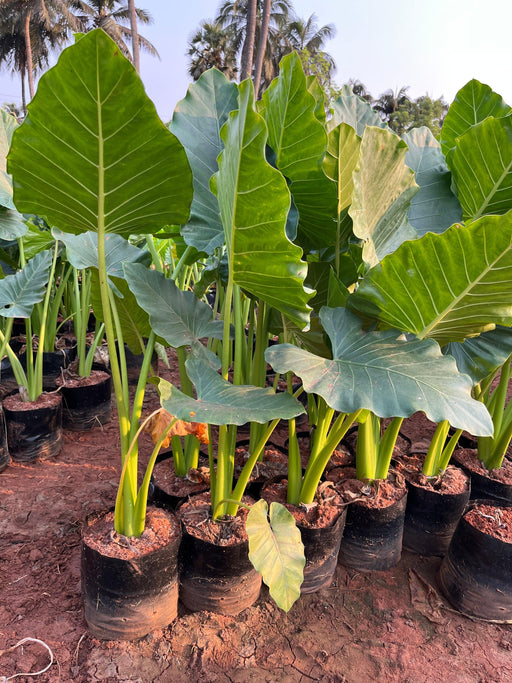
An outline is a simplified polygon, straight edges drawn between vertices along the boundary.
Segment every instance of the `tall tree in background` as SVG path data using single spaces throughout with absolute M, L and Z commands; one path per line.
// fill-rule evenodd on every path
M 128 0 L 128 9 L 130 17 L 131 40 L 132 44 L 132 51 L 133 63 L 137 73 L 140 73 L 139 46 L 139 42 L 137 22 L 137 17 L 136 8 L 133 0 Z
M 14 21 L 14 29 L 24 36 L 25 46 L 25 62 L 24 66 L 28 79 L 30 98 L 34 96 L 34 72 L 43 63 L 48 61 L 48 52 L 52 49 L 63 44 L 68 37 L 68 29 L 75 30 L 81 25 L 70 9 L 70 0 L 4 0 L 0 7 L 0 21 L 1 25 L 11 17 Z
M 199 28 L 189 41 L 188 54 L 190 58 L 189 73 L 195 81 L 207 70 L 214 67 L 224 73 L 228 79 L 234 79 L 237 73 L 237 61 L 232 38 L 228 29 L 223 28 L 216 22 L 203 21 Z
M 34 79 L 35 73 L 48 65 L 49 55 L 53 49 L 62 46 L 69 36 L 69 30 L 78 28 L 79 24 L 69 8 L 69 2 L 62 0 L 5 0 L 0 5 L 0 65 L 5 64 L 9 66 L 12 72 L 18 71 L 21 77 L 23 110 L 26 111 L 25 84 L 25 75 L 28 79 L 30 98 L 34 95 Z
M 271 6 L 271 0 L 264 0 L 262 12 L 262 19 L 258 44 L 258 48 L 255 62 L 254 77 L 253 77 L 256 95 L 258 97 L 261 84 L 261 78 L 265 53 L 267 48 L 268 32 L 270 20 Z
M 76 15 L 81 24 L 81 30 L 86 32 L 98 27 L 103 29 L 119 46 L 124 55 L 133 62 L 134 58 L 125 41 L 134 38 L 138 47 L 145 50 L 154 56 L 158 56 L 157 50 L 152 43 L 138 33 L 135 38 L 130 27 L 131 17 L 131 9 L 126 3 L 119 0 L 70 0 L 71 7 L 76 11 Z M 133 7 L 137 20 L 144 24 L 148 24 L 152 22 L 151 16 L 146 10 Z
M 247 19 L 245 33 L 245 37 L 242 50 L 240 80 L 244 80 L 252 73 L 254 52 L 256 28 L 257 0 L 247 0 Z
M 374 101 L 373 105 L 375 110 L 380 113 L 385 120 L 388 120 L 391 115 L 398 111 L 399 107 L 405 105 L 409 100 L 407 93 L 409 86 L 404 86 L 398 89 L 389 89 L 380 95 L 378 99 Z

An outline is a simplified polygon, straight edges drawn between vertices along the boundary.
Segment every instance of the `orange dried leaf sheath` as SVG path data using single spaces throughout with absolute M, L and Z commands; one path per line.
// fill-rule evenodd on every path
M 209 444 L 208 433 L 208 428 L 206 423 L 189 422 L 177 420 L 170 430 L 162 445 L 163 448 L 168 447 L 173 436 L 179 436 L 192 435 L 196 436 L 201 443 Z M 164 431 L 175 418 L 169 413 L 165 409 L 161 408 L 157 414 L 153 415 L 144 428 L 145 432 L 150 433 L 155 444 L 161 436 Z

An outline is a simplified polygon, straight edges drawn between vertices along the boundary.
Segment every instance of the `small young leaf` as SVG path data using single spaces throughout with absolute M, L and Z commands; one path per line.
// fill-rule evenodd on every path
M 303 579 L 303 569 L 305 564 L 304 547 L 302 543 L 299 530 L 296 526 L 294 518 L 283 505 L 273 502 L 270 506 L 270 522 L 267 516 L 268 507 L 266 501 L 260 500 L 252 506 L 246 521 L 246 529 L 249 540 L 249 558 L 256 570 L 262 574 L 263 580 L 268 587 L 271 596 L 279 607 L 287 612 L 300 596 L 300 589 Z

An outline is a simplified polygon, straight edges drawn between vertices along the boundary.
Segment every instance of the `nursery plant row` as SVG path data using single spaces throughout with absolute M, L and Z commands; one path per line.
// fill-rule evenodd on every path
M 329 586 L 337 561 L 362 570 L 385 569 L 399 561 L 402 543 L 419 553 L 444 556 L 439 575 L 442 591 L 461 612 L 496 621 L 512 621 L 510 564 L 512 543 L 512 479 L 506 453 L 512 437 L 512 409 L 507 397 L 512 349 L 512 109 L 488 86 L 473 80 L 461 89 L 449 109 L 438 141 L 426 127 L 398 136 L 349 88 L 329 107 L 316 79 L 305 75 L 296 53 L 282 59 L 279 75 L 256 102 L 251 80 L 232 84 L 216 69 L 204 73 L 178 104 L 168 127 L 161 122 L 133 67 L 100 28 L 80 37 L 42 78 L 22 124 L 1 112 L 0 241 L 0 338 L 7 447 L 0 452 L 0 468 L 12 460 L 33 460 L 57 455 L 61 447 L 59 419 L 72 429 L 91 429 L 110 419 L 111 390 L 116 402 L 122 470 L 114 509 L 85 522 L 82 552 L 82 589 L 88 629 L 100 638 L 138 638 L 176 618 L 178 594 L 186 607 L 235 614 L 258 598 L 262 578 L 279 607 L 287 611 L 302 594 Z M 424 456 L 395 457 L 403 420 L 420 411 L 438 426 Z M 76 345 L 58 350 L 59 392 L 46 390 L 43 379 L 61 329 L 71 322 Z M 180 386 L 159 377 L 157 357 L 165 360 L 168 347 L 176 350 Z M 272 433 L 283 420 L 289 429 L 282 458 L 271 455 Z M 161 408 L 150 415 L 142 414 L 147 382 L 157 385 Z M 140 432 L 150 431 L 155 446 L 143 471 L 139 467 Z M 169 479 L 202 492 L 179 502 L 166 488 Z M 277 477 L 256 489 L 256 479 L 273 458 Z M 352 444 L 351 456 L 340 457 L 340 443 Z M 21 318 L 24 336 L 20 343 L 13 327 Z M 139 362 L 135 372 L 128 368 L 133 353 Z M 93 399 L 81 393 L 83 384 L 93 389 Z M 108 373 L 96 364 L 108 357 Z M 472 447 L 458 450 L 461 438 Z

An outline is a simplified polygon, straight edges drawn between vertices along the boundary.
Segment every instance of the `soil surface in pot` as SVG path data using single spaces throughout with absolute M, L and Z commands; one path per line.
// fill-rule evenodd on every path
M 228 521 L 221 519 L 217 521 L 213 520 L 211 512 L 211 502 L 210 493 L 206 492 L 192 497 L 177 509 L 177 515 L 190 535 L 216 545 L 233 545 L 247 540 L 247 535 L 245 529 L 245 522 L 248 512 L 247 508 L 239 507 L 236 517 L 230 517 Z M 248 505 L 255 501 L 245 496 L 241 500 Z
M 140 537 L 134 538 L 128 538 L 116 532 L 114 528 L 114 513 L 110 512 L 94 521 L 83 533 L 83 539 L 88 546 L 105 556 L 123 559 L 143 556 L 166 546 L 171 539 L 179 537 L 180 529 L 178 521 L 161 510 L 154 508 L 148 508 L 146 519 L 146 526 Z
M 480 505 L 475 505 L 464 517 L 466 521 L 476 528 L 484 533 L 507 543 L 512 543 L 512 508 L 506 508 L 492 505 L 482 504 Z
M 59 393 L 55 392 L 46 393 L 44 392 L 34 401 L 23 401 L 19 393 L 13 394 L 3 399 L 3 405 L 10 410 L 15 411 L 29 411 L 35 408 L 43 408 L 57 405 L 61 400 Z
M 176 623 L 135 642 L 100 642 L 87 632 L 80 593 L 80 535 L 87 515 L 113 506 L 120 474 L 118 429 L 114 420 L 106 426 L 86 433 L 64 431 L 64 448 L 57 458 L 38 462 L 10 464 L 0 476 L 0 677 L 44 669 L 49 663 L 48 651 L 37 643 L 27 643 L 13 651 L 6 651 L 24 637 L 40 638 L 52 649 L 55 663 L 41 676 L 15 678 L 21 683 L 124 683 L 139 681 L 145 683 L 264 683 L 311 683 L 375 683 L 501 683 L 512 680 L 512 626 L 484 623 L 460 616 L 439 593 L 435 579 L 441 558 L 424 558 L 404 550 L 400 563 L 391 570 L 364 574 L 338 566 L 331 587 L 300 598 L 286 615 L 277 608 L 264 587 L 256 604 L 235 617 L 221 616 L 206 612 L 192 613 L 181 606 Z M 402 430 L 414 444 L 433 434 L 435 427 L 420 414 L 403 423 Z M 155 388 L 151 388 L 144 406 L 146 414 L 159 406 Z M 140 452 L 149 453 L 153 446 L 149 435 L 143 435 L 147 442 Z M 171 381 L 176 378 L 164 368 L 162 375 Z M 280 424 L 283 445 L 288 433 Z M 178 368 L 174 356 L 170 366 Z
M 391 472 L 386 480 L 381 480 L 371 483 L 356 479 L 356 472 L 355 468 L 349 467 L 341 467 L 330 470 L 326 476 L 327 480 L 335 483 L 336 489 L 340 494 L 346 503 L 354 502 L 358 500 L 364 501 L 366 507 L 370 508 L 379 509 L 388 507 L 403 497 L 405 486 L 405 479 L 400 475 L 396 475 Z
M 341 510 L 344 505 L 342 497 L 335 491 L 333 485 L 326 482 L 320 484 L 316 493 L 314 503 L 310 505 L 299 506 L 291 505 L 286 502 L 287 494 L 287 479 L 281 479 L 274 482 L 270 482 L 264 485 L 262 492 L 262 496 L 269 504 L 272 502 L 278 502 L 284 505 L 290 512 L 298 523 L 303 526 L 313 528 L 325 528 L 331 526 L 339 516 Z
M 488 471 L 478 458 L 476 449 L 465 449 L 458 449 L 455 453 L 455 460 L 472 472 L 482 475 L 487 476 L 492 479 L 508 485 L 512 485 L 512 460 L 505 458 L 501 467 L 493 470 Z
M 449 465 L 442 476 L 439 477 L 429 478 L 422 474 L 421 470 L 423 465 L 422 459 L 414 456 L 409 457 L 405 456 L 399 459 L 397 466 L 398 471 L 402 473 L 405 479 L 410 482 L 425 489 L 447 495 L 461 493 L 468 490 L 469 484 L 469 478 L 461 469 L 453 465 Z
M 198 464 L 198 468 L 191 468 L 184 477 L 177 475 L 174 470 L 172 456 L 166 459 L 156 463 L 153 472 L 154 483 L 166 494 L 173 497 L 185 499 L 187 496 L 204 491 L 206 485 L 209 487 L 210 478 L 210 474 L 207 460 L 201 459 Z
M 66 387 L 73 388 L 88 386 L 97 384 L 105 380 L 109 377 L 109 374 L 100 370 L 92 370 L 88 377 L 82 377 L 64 370 L 61 376 L 55 380 L 56 385 L 60 387 L 65 385 Z

